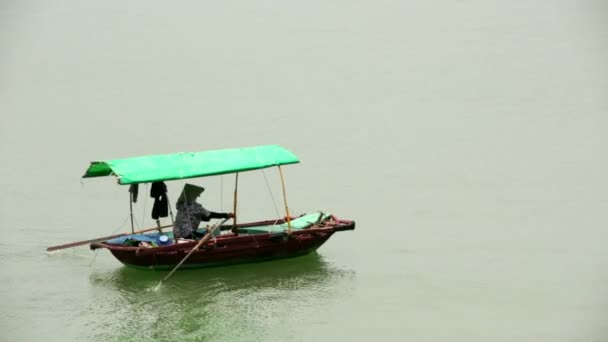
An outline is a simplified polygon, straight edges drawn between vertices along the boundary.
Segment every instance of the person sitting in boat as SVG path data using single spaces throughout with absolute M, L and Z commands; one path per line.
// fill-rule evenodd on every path
M 207 210 L 200 204 L 195 201 L 205 190 L 205 188 L 190 184 L 185 184 L 184 188 L 176 204 L 177 213 L 175 219 L 173 231 L 175 238 L 198 239 L 204 235 L 196 231 L 201 221 L 208 221 L 211 219 L 224 218 L 231 218 L 235 216 L 231 213 L 219 213 Z

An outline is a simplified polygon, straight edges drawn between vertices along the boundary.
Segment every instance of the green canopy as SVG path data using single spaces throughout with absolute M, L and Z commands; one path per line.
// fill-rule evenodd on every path
M 118 177 L 118 182 L 122 185 L 208 176 L 240 172 L 265 168 L 282 165 L 299 163 L 298 158 L 291 152 L 277 145 L 268 145 L 253 147 L 196 152 L 189 152 L 161 155 L 136 157 L 130 158 L 91 162 L 83 177 L 84 178 L 114 175 Z

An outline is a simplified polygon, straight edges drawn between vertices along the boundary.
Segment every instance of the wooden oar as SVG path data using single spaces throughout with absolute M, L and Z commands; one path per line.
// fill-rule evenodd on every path
M 211 229 L 209 231 L 190 251 L 171 271 L 166 277 L 162 279 L 156 287 L 156 289 L 158 289 L 162 283 L 164 281 L 168 279 L 186 260 L 195 250 L 197 250 L 210 239 L 213 235 L 216 229 L 230 219 L 231 218 L 227 218 L 218 224 L 217 224 Z
M 166 225 L 164 226 L 149 228 L 145 229 L 136 231 L 133 233 L 125 233 L 96 238 L 88 240 L 81 241 L 60 245 L 48 247 L 46 250 L 47 252 L 74 247 L 87 244 L 94 242 L 97 242 L 111 239 L 123 236 L 142 233 L 165 228 L 171 227 L 174 225 Z

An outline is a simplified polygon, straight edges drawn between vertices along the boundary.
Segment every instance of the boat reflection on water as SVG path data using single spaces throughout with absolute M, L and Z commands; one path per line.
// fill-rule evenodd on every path
M 175 273 L 161 285 L 160 292 L 177 287 L 183 290 L 189 289 L 201 291 L 201 289 L 230 291 L 248 288 L 292 288 L 300 286 L 318 286 L 334 277 L 343 275 L 347 270 L 340 269 L 323 260 L 322 256 L 316 253 L 309 254 L 311 255 L 295 258 L 271 261 L 201 269 L 182 269 Z M 169 272 L 140 270 L 124 266 L 108 272 L 93 272 L 90 278 L 93 285 L 111 285 L 122 292 L 131 293 L 150 290 L 160 282 Z
M 182 270 L 176 272 L 157 289 L 157 284 L 168 272 L 153 272 L 125 267 L 106 272 L 93 272 L 89 278 L 94 288 L 99 288 L 105 294 L 95 302 L 96 310 L 103 309 L 113 316 L 106 324 L 121 326 L 132 324 L 143 328 L 144 336 L 154 339 L 182 338 L 188 336 L 196 339 L 218 337 L 228 333 L 252 335 L 263 338 L 268 327 L 278 317 L 298 317 L 298 310 L 308 310 L 349 295 L 355 275 L 354 271 L 335 266 L 316 253 L 303 257 L 265 262 L 204 269 Z M 135 333 L 121 328 L 120 338 L 130 339 Z M 104 329 L 95 335 L 117 338 Z

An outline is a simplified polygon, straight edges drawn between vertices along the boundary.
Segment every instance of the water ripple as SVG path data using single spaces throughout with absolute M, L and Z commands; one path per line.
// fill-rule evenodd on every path
M 304 317 L 325 301 L 338 300 L 348 288 L 347 283 L 352 281 L 353 271 L 336 267 L 323 260 L 321 256 L 316 254 L 305 257 L 264 263 L 217 268 L 177 271 L 156 291 L 151 290 L 167 273 L 135 270 L 124 267 L 115 270 L 95 272 L 90 275 L 90 282 L 98 294 L 94 308 L 104 321 L 91 324 L 91 340 L 170 340 L 179 337 L 181 341 L 215 339 L 230 336 L 234 338 L 259 340 L 264 338 L 277 319 L 284 319 L 289 316 Z

